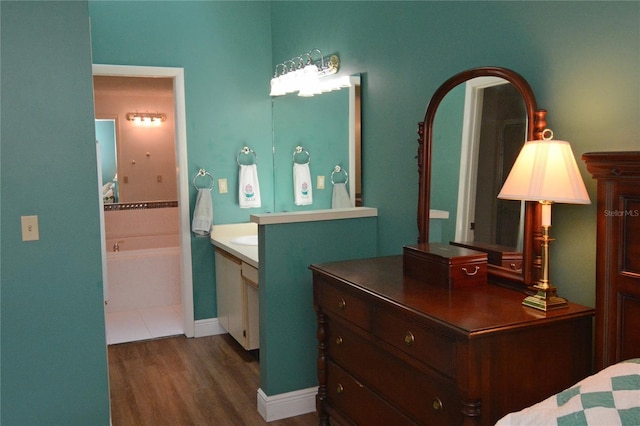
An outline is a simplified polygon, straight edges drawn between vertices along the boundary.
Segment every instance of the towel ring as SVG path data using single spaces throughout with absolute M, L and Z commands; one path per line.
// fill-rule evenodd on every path
M 208 189 L 210 192 L 214 187 L 215 182 L 212 175 L 204 169 L 200 169 L 196 175 L 194 177 L 192 182 L 196 190 L 204 189 Z M 211 180 L 208 187 L 199 187 L 196 182 L 199 177 L 207 177 Z
M 345 177 L 345 181 L 343 182 L 338 182 L 340 183 L 344 183 L 344 184 L 348 183 L 348 178 L 349 180 L 348 173 L 347 174 L 346 170 L 342 169 L 341 166 L 337 165 L 334 168 L 334 169 L 331 174 L 331 182 L 334 186 L 335 185 L 334 178 L 334 174 L 339 173 L 344 173 Z
M 250 148 L 246 146 L 241 150 L 239 151 L 236 157 L 237 164 L 240 166 L 245 165 L 257 165 L 258 163 L 257 155 L 254 150 L 250 149 Z M 252 163 L 244 164 L 240 162 L 240 159 L 242 155 L 251 155 L 249 154 L 253 155 L 253 161 Z
M 308 151 L 304 150 L 301 146 L 297 146 L 294 152 L 292 157 L 295 164 L 302 164 L 302 165 L 311 163 L 310 162 L 310 155 Z M 301 154 L 306 155 L 307 161 L 304 163 L 300 163 L 296 161 L 296 155 L 300 155 Z

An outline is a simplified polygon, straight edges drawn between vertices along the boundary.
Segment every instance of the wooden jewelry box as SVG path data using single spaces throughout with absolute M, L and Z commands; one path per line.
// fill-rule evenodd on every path
M 452 289 L 464 288 L 487 284 L 487 253 L 456 246 L 439 243 L 421 243 L 415 245 L 411 245 L 403 247 L 403 271 L 404 275 L 418 280 L 430 285 Z

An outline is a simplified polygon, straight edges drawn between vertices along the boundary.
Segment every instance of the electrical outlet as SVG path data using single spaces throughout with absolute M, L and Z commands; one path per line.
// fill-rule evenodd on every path
M 218 184 L 219 192 L 220 194 L 227 193 L 228 191 L 227 183 L 227 179 L 225 178 L 220 178 L 222 179 L 218 179 Z
M 324 189 L 325 187 L 325 176 L 320 175 L 318 176 L 317 177 L 317 189 Z
M 22 236 L 22 241 L 34 241 L 39 240 L 38 217 L 36 214 L 31 216 L 21 216 Z

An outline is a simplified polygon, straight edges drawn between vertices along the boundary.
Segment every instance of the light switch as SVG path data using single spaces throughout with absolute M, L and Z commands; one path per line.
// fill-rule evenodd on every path
M 39 240 L 38 217 L 36 214 L 31 216 L 21 216 L 22 234 L 22 241 L 34 241 Z
M 320 175 L 318 176 L 317 177 L 317 189 L 324 189 L 325 187 L 325 176 Z
M 227 179 L 225 178 L 220 178 L 222 179 L 218 179 L 218 184 L 219 192 L 220 194 L 227 193 L 228 191 L 227 183 Z

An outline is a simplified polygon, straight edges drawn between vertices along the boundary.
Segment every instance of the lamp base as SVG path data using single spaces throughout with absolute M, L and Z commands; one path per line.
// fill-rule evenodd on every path
M 550 286 L 544 287 L 537 285 L 534 286 L 538 291 L 536 295 L 526 297 L 522 303 L 525 306 L 544 311 L 559 309 L 568 307 L 568 303 L 567 300 L 556 295 L 556 287 Z

